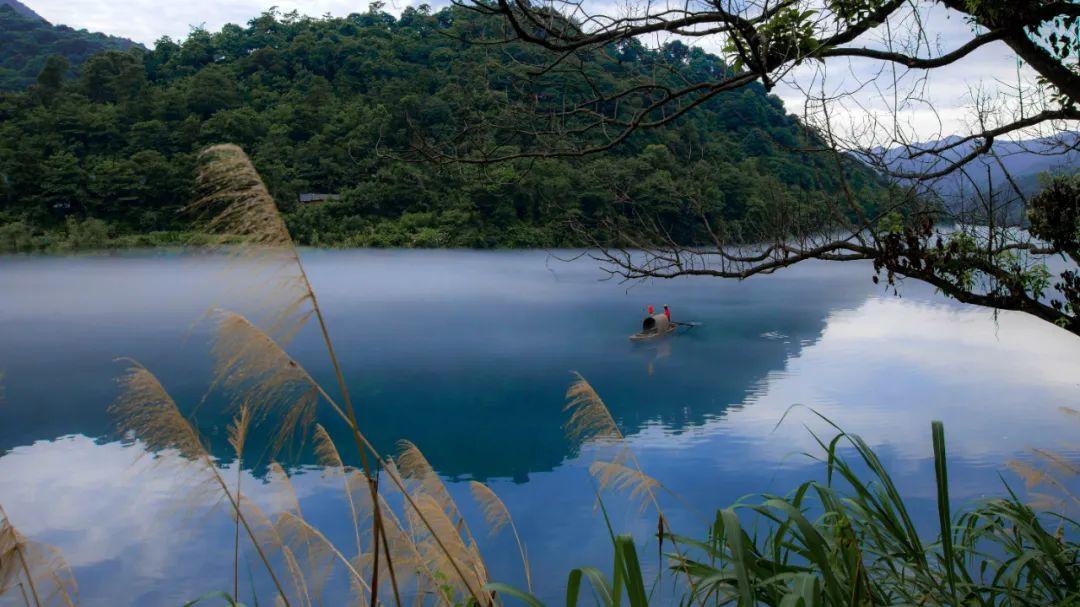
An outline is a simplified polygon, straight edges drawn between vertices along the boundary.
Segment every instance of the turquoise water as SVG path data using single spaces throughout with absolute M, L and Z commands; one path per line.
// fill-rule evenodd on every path
M 601 393 L 645 470 L 679 498 L 664 498 L 665 510 L 678 532 L 701 535 L 712 511 L 754 491 L 784 492 L 819 471 L 802 453 L 814 447 L 805 425 L 822 429 L 802 407 L 776 426 L 791 405 L 810 406 L 868 440 L 882 455 L 923 519 L 930 521 L 934 502 L 929 421 L 941 418 L 948 434 L 953 497 L 961 503 L 999 492 L 1005 462 L 1036 446 L 1067 450 L 1080 434 L 1058 408 L 1080 405 L 1080 339 L 1031 318 L 953 304 L 919 283 L 907 282 L 896 297 L 872 283 L 869 265 L 809 263 L 773 276 L 740 282 L 697 279 L 628 284 L 609 281 L 591 259 L 565 263 L 542 252 L 310 251 L 303 254 L 368 434 L 386 452 L 402 437 L 414 441 L 449 484 L 476 532 L 484 527 L 465 481 L 483 479 L 505 500 L 527 545 L 539 596 L 557 604 L 570 567 L 608 564 L 610 548 L 587 469 L 596 454 L 578 451 L 563 435 L 563 395 L 577 370 Z M 183 408 L 199 402 L 209 382 L 209 325 L 198 320 L 213 305 L 252 310 L 245 269 L 222 270 L 228 260 L 215 254 L 173 253 L 0 258 L 0 361 L 5 397 L 0 407 L 0 502 L 24 534 L 58 547 L 72 564 L 86 605 L 176 605 L 211 590 L 231 590 L 231 522 L 225 508 L 206 510 L 169 453 L 147 458 L 141 445 L 118 437 L 106 409 L 115 396 L 120 356 L 134 357 L 157 374 Z M 352 534 L 337 481 L 320 473 L 307 450 L 289 449 L 280 456 L 292 475 L 305 516 L 347 549 Z M 636 534 L 648 568 L 656 571 L 655 518 L 621 495 L 604 496 L 617 530 Z M 703 326 L 655 344 L 630 344 L 645 306 L 671 304 L 676 319 L 699 321 Z M 477 533 L 493 579 L 525 585 L 511 536 Z M 213 394 L 196 420 L 225 467 L 234 468 L 224 436 L 229 415 Z M 306 331 L 289 347 L 293 357 L 330 384 L 332 371 L 314 332 Z M 285 503 L 260 460 L 244 470 L 252 497 L 271 512 Z M 325 414 L 319 419 L 344 442 L 344 429 Z M 670 583 L 657 591 L 661 602 L 672 600 Z

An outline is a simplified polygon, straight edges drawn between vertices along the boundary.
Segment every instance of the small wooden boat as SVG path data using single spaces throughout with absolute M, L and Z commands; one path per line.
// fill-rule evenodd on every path
M 630 341 L 646 341 L 661 338 L 670 334 L 676 331 L 678 327 L 676 323 L 671 322 L 669 318 L 664 314 L 655 314 L 644 319 L 641 331 L 630 336 Z

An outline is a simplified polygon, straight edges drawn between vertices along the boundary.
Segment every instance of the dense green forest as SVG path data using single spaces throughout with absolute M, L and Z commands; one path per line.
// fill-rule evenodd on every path
M 407 8 L 397 19 L 374 6 L 366 14 L 317 19 L 270 11 L 243 26 L 228 25 L 218 32 L 195 30 L 181 43 L 164 37 L 149 51 L 138 48 L 94 54 L 71 77 L 52 60 L 26 91 L 0 94 L 0 248 L 55 246 L 61 239 L 89 245 L 107 239 L 138 244 L 168 241 L 191 228 L 191 218 L 180 211 L 194 196 L 193 168 L 198 151 L 214 143 L 233 142 L 247 150 L 285 213 L 294 235 L 300 243 L 376 246 L 560 246 L 582 244 L 568 224 L 632 215 L 634 205 L 649 205 L 681 240 L 701 239 L 699 212 L 720 216 L 735 228 L 783 201 L 797 201 L 811 219 L 823 210 L 822 198 L 839 189 L 830 157 L 799 151 L 808 136 L 777 99 L 757 84 L 721 95 L 668 127 L 638 134 L 608 153 L 583 158 L 527 160 L 491 165 L 434 164 L 402 161 L 393 152 L 410 148 L 418 131 L 451 137 L 466 119 L 499 122 L 515 93 L 522 55 L 542 52 L 532 47 L 474 45 L 463 42 L 495 24 L 460 8 Z M 633 44 L 583 57 L 593 79 L 615 81 L 674 61 L 705 79 L 726 68 L 717 57 L 675 42 L 655 52 Z M 851 182 L 865 201 L 883 190 L 869 171 L 852 167 Z M 299 193 L 340 193 L 340 199 L 316 204 L 298 203 Z M 56 51 L 45 43 L 39 53 Z
M 70 76 L 75 74 L 74 68 L 80 65 L 93 54 L 109 49 L 124 50 L 137 46 L 135 42 L 125 39 L 49 23 L 24 7 L 17 7 L 0 1 L 0 91 L 15 91 L 22 90 L 35 83 L 51 57 L 63 58 L 63 63 L 53 63 Z

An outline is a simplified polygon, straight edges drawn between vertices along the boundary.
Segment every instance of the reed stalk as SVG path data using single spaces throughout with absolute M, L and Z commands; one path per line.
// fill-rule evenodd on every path
M 365 450 L 360 440 L 359 425 L 348 387 L 319 302 L 290 234 L 261 178 L 246 155 L 239 147 L 231 145 L 218 145 L 207 149 L 200 156 L 199 186 L 204 192 L 203 197 L 189 207 L 191 211 L 208 217 L 206 226 L 213 231 L 230 235 L 240 235 L 260 255 L 266 254 L 266 247 L 283 255 L 297 271 L 302 295 L 298 302 L 308 301 L 317 320 L 323 341 L 332 364 L 344 405 L 344 413 L 354 438 L 376 508 L 373 520 L 373 531 L 376 547 L 383 532 L 381 512 L 374 497 L 377 492 Z M 372 603 L 376 603 L 378 588 L 378 567 L 373 567 L 371 586 L 373 594 Z M 392 563 L 387 563 L 397 606 L 401 605 Z M 374 552 L 378 560 L 378 549 Z
M 153 374 L 137 362 L 127 359 L 131 364 L 126 375 L 121 378 L 122 393 L 109 410 L 118 417 L 121 431 L 130 431 L 146 442 L 150 449 L 175 448 L 182 455 L 200 463 L 203 469 L 210 473 L 213 483 L 220 488 L 246 532 L 285 606 L 292 607 L 284 589 L 246 517 L 241 510 L 238 498 L 233 496 L 228 486 L 195 430 L 181 413 L 172 398 Z
M 530 567 L 525 546 L 522 541 L 513 518 L 506 506 L 496 493 L 488 486 L 478 481 L 470 481 L 470 488 L 475 500 L 482 506 L 485 518 L 489 526 L 490 535 L 496 535 L 502 527 L 509 525 L 516 543 L 522 564 L 528 591 L 532 593 L 532 581 Z
M 563 411 L 570 411 L 570 417 L 564 426 L 569 439 L 578 443 L 614 444 L 620 448 L 615 458 L 608 462 L 597 461 L 590 465 L 590 472 L 595 478 L 602 489 L 613 486 L 630 492 L 632 497 L 646 496 L 658 515 L 658 541 L 662 542 L 664 537 L 669 537 L 679 558 L 683 558 L 683 552 L 656 496 L 656 489 L 660 487 L 660 483 L 645 473 L 632 450 L 625 443 L 625 438 L 603 400 L 590 383 L 579 373 L 574 372 L 576 379 L 571 385 L 566 394 L 567 401 Z M 688 572 L 684 572 L 692 597 L 696 595 L 696 581 Z

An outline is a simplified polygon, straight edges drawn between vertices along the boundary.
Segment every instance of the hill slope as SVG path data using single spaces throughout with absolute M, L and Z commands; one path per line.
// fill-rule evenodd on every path
M 64 57 L 71 68 L 77 66 L 94 53 L 109 49 L 128 49 L 139 45 L 130 40 L 49 23 L 29 8 L 15 0 L 0 0 L 0 91 L 21 90 L 34 83 L 49 57 L 56 55 Z
M 4 6 L 8 6 L 18 14 L 24 17 L 31 18 L 35 18 L 42 21 L 46 21 L 41 16 L 31 9 L 17 0 L 0 0 L 0 7 Z
M 0 223 L 18 222 L 28 230 L 62 229 L 68 217 L 105 219 L 115 234 L 186 229 L 190 220 L 177 211 L 193 197 L 192 169 L 197 151 L 213 143 L 235 142 L 249 152 L 301 242 L 397 246 L 554 246 L 580 243 L 566 221 L 625 215 L 627 206 L 644 205 L 661 214 L 669 231 L 680 240 L 701 240 L 699 213 L 737 222 L 769 212 L 770 205 L 796 200 L 812 215 L 822 197 L 839 189 L 826 156 L 796 151 L 806 135 L 777 99 L 757 85 L 721 95 L 666 129 L 640 133 L 605 156 L 516 162 L 489 167 L 437 166 L 394 161 L 385 152 L 409 147 L 417 130 L 451 139 L 474 123 L 505 124 L 505 100 L 517 96 L 516 61 L 537 48 L 473 46 L 456 39 L 491 24 L 474 13 L 454 8 L 433 12 L 408 8 L 399 19 L 377 11 L 336 19 L 313 19 L 267 12 L 244 27 L 230 25 L 215 33 L 196 31 L 181 44 L 163 39 L 151 52 L 105 52 L 87 60 L 77 78 L 38 90 L 0 97 Z M 602 83 L 654 68 L 661 53 L 634 49 L 616 58 L 598 54 L 587 58 L 595 82 Z M 716 57 L 682 47 L 682 59 L 705 77 L 725 68 Z M 853 186 L 870 198 L 879 187 L 868 170 L 852 169 Z M 299 204 L 298 193 L 336 193 L 341 199 L 319 204 Z M 492 136 L 513 144 L 513 127 Z M 559 100 L 560 88 L 537 97 Z
M 1014 186 L 1028 198 L 1041 190 L 1043 175 L 1077 171 L 1080 164 L 1080 133 L 1062 133 L 1059 137 L 1018 141 L 998 140 L 993 143 L 992 152 L 996 157 L 984 156 L 966 165 L 964 172 L 956 171 L 934 181 L 930 185 L 950 211 L 968 217 L 982 207 L 976 200 L 980 192 L 984 196 L 991 191 L 996 192 L 995 198 L 1000 198 L 999 219 L 1012 222 L 1023 221 L 1021 200 L 1008 201 L 1016 197 Z M 889 150 L 884 156 L 897 170 L 910 173 L 931 172 L 946 168 L 950 162 L 956 162 L 970 154 L 977 144 L 973 142 L 965 142 L 948 149 L 938 157 L 928 155 L 913 160 L 908 157 L 911 151 L 944 148 L 957 142 L 956 137 L 915 144 L 909 149 L 897 148 Z

